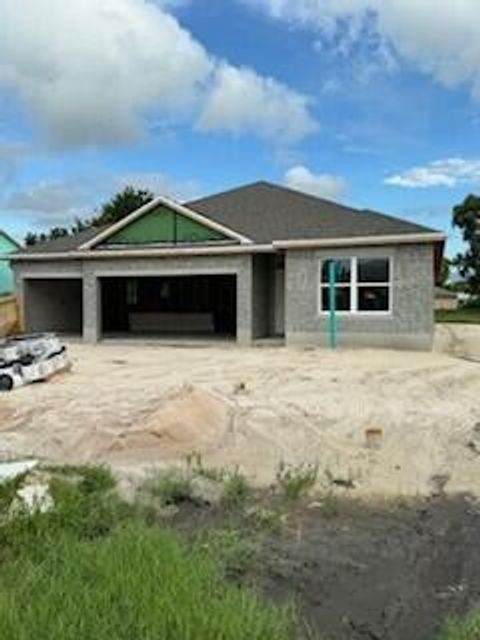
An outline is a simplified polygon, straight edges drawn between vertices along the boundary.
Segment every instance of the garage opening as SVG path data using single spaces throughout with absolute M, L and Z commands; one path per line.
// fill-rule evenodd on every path
M 81 278 L 54 278 L 50 279 L 25 279 L 24 284 L 24 297 L 25 331 L 30 332 L 54 332 L 65 335 L 81 335 L 83 324 L 83 290 Z
M 140 277 L 128 278 L 105 278 L 101 279 L 102 303 L 102 332 L 104 337 L 128 335 L 146 335 L 162 337 L 177 336 L 215 336 L 227 338 L 236 337 L 236 275 L 196 275 L 191 276 Z

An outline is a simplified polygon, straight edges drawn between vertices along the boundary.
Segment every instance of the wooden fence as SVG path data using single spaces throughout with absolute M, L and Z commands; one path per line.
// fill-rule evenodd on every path
M 3 337 L 19 330 L 20 325 L 19 311 L 16 296 L 5 296 L 0 298 L 0 337 Z

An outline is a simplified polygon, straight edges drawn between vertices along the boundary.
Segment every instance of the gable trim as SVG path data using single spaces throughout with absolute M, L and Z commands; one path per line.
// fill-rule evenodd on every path
M 20 243 L 18 242 L 6 232 L 2 230 L 0 230 L 0 236 L 2 236 L 13 245 L 16 249 L 20 249 L 21 247 Z
M 137 220 L 147 213 L 162 205 L 176 212 L 189 218 L 194 221 L 220 233 L 231 239 L 242 244 L 252 244 L 252 240 L 219 223 L 215 222 L 209 218 L 190 209 L 189 208 L 163 196 L 159 196 L 149 203 L 140 208 L 101 232 L 85 243 L 79 246 L 79 250 L 90 250 L 114 235 L 118 232 Z

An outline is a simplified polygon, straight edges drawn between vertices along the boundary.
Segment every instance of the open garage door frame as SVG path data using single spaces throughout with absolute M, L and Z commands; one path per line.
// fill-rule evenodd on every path
M 101 312 L 101 330 L 103 338 L 142 336 L 165 338 L 171 337 L 182 338 L 193 337 L 235 339 L 237 334 L 237 274 L 207 273 L 190 274 L 173 274 L 118 276 L 100 277 L 102 307 Z
M 28 333 L 44 332 L 55 332 L 59 334 L 81 336 L 83 329 L 83 281 L 81 277 L 69 277 L 42 277 L 24 278 L 23 283 L 23 317 L 25 329 Z

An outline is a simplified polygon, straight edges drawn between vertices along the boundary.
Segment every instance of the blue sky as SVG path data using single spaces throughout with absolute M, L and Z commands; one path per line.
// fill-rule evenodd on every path
M 182 200 L 264 178 L 356 206 L 371 208 L 414 220 L 449 233 L 448 254 L 454 254 L 461 246 L 450 227 L 451 207 L 480 187 L 480 5 L 474 0 L 439 3 L 435 0 L 296 0 L 70 0 L 27 0 L 21 13 L 15 0 L 0 0 L 0 226 L 20 240 L 28 230 L 38 231 L 90 213 L 117 190 L 129 182 Z

